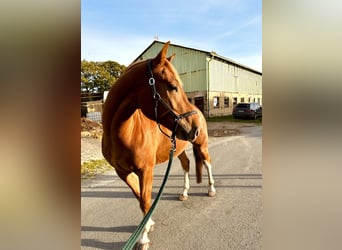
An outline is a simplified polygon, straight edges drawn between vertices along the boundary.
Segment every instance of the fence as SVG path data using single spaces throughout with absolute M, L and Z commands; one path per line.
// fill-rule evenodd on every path
M 103 93 L 83 93 L 85 92 L 81 93 L 81 117 L 86 117 L 92 121 L 101 122 L 103 106 Z
M 100 122 L 102 121 L 101 117 L 102 117 L 103 104 L 102 99 L 101 101 L 97 101 L 81 102 L 81 117 L 86 117 L 91 120 L 93 121 Z

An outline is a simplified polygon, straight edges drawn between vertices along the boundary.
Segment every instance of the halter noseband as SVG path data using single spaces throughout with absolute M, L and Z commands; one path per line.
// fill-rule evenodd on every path
M 169 138 L 172 144 L 172 150 L 175 151 L 176 149 L 176 138 L 175 140 L 176 133 L 180 120 L 187 117 L 197 113 L 197 111 L 193 110 L 179 115 L 175 114 L 175 113 L 167 103 L 163 100 L 158 92 L 157 92 L 155 84 L 155 80 L 153 76 L 152 67 L 152 60 L 148 60 L 148 70 L 151 76 L 149 79 L 149 85 L 151 86 L 153 99 L 155 100 L 155 118 L 159 128 L 161 132 Z M 167 109 L 167 113 L 168 113 L 174 118 L 175 124 L 174 128 L 172 132 L 171 136 L 170 136 L 161 129 L 160 124 L 158 117 L 158 102 L 159 102 Z

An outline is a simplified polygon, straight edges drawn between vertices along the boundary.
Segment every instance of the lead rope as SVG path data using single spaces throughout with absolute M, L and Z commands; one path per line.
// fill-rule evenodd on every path
M 160 199 L 165 186 L 168 178 L 172 163 L 174 150 L 172 149 L 171 148 L 169 155 L 169 160 L 165 175 L 162 184 L 158 193 L 152 205 L 147 214 L 146 214 L 141 222 L 137 228 L 132 234 L 126 243 L 123 248 L 123 250 L 132 250 L 139 236 L 146 225 L 146 224 L 152 215 L 156 206 Z

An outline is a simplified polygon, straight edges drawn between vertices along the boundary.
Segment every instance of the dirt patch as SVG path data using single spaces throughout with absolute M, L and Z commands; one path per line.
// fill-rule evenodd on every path
M 208 130 L 208 134 L 209 136 L 218 137 L 231 136 L 235 136 L 240 134 L 240 130 L 236 129 L 226 129 L 222 128 L 224 129 L 214 129 Z
M 81 137 L 87 137 L 100 138 L 102 135 L 102 124 L 98 122 L 93 121 L 87 118 L 82 117 L 81 120 Z
M 215 137 L 234 136 L 239 135 L 243 132 L 240 129 L 244 127 L 251 127 L 255 126 L 254 124 L 250 124 L 233 122 L 227 122 L 229 121 L 225 122 L 207 122 L 208 131 L 208 135 L 211 136 Z

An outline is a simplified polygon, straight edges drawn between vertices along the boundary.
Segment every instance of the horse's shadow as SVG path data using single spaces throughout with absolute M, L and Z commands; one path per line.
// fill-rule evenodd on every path
M 133 196 L 132 192 L 128 192 L 122 191 L 124 192 L 112 191 L 82 191 L 81 193 L 81 197 L 94 198 L 125 198 L 134 199 L 134 194 Z
M 135 230 L 137 226 L 131 225 L 133 226 L 128 226 L 110 227 L 103 227 L 85 226 L 81 226 L 81 231 L 85 231 L 100 232 L 129 232 L 129 233 L 134 231 Z
M 126 242 L 105 242 L 94 239 L 81 239 L 81 246 L 86 247 L 91 247 L 101 249 L 122 249 Z M 85 226 L 81 226 L 81 231 L 84 232 L 88 231 L 95 232 L 101 232 L 124 233 L 126 232 L 131 233 L 135 230 L 137 226 L 133 226 L 129 226 L 109 227 L 101 227 Z
M 98 249 L 122 249 L 125 244 L 125 242 L 104 242 L 93 239 L 81 239 L 81 246 L 84 247 L 90 247 Z
M 173 193 L 163 193 L 163 194 L 160 199 L 163 200 L 171 201 L 175 201 L 180 202 L 179 197 L 182 194 L 180 193 L 177 194 Z M 196 193 L 191 192 L 191 194 L 189 191 L 189 197 L 208 197 L 208 194 L 204 192 L 194 192 Z

